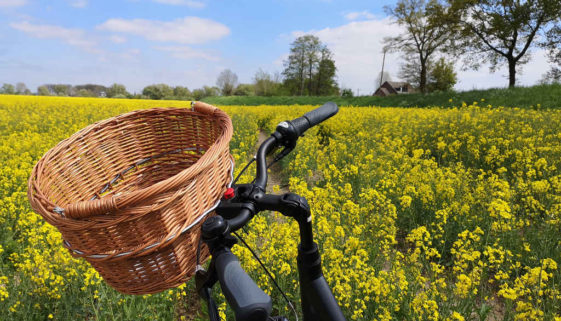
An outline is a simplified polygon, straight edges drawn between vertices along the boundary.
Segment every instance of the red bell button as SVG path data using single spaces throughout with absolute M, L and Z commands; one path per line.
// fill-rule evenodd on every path
M 223 198 L 226 200 L 232 199 L 235 195 L 234 189 L 230 187 L 229 189 L 228 187 L 223 196 Z

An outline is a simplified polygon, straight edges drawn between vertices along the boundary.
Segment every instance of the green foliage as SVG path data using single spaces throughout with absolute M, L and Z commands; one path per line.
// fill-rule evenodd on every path
M 142 94 L 154 100 L 159 100 L 163 99 L 167 97 L 173 96 L 173 89 L 169 86 L 165 84 L 154 84 L 156 85 L 151 85 L 144 88 Z
M 73 88 L 69 85 L 61 84 L 55 84 L 57 85 L 53 85 L 52 88 L 54 92 L 57 96 L 69 96 L 71 92 L 71 88 Z
M 361 96 L 349 98 L 337 96 L 307 96 L 243 97 L 239 96 L 223 97 L 209 97 L 202 100 L 215 105 L 245 105 L 249 106 L 270 105 L 320 105 L 330 100 L 341 106 L 371 106 L 394 107 L 421 107 L 440 106 L 449 108 L 462 106 L 462 102 L 470 103 L 477 102 L 481 105 L 490 104 L 494 106 L 529 108 L 543 108 L 561 108 L 561 84 L 551 84 L 528 87 L 500 88 L 459 92 L 450 91 L 429 93 L 424 95 L 419 93 L 402 95 L 394 95 L 385 97 L 369 96 Z
M 256 73 L 254 77 L 254 89 L 255 95 L 260 96 L 274 96 L 278 94 L 281 86 L 280 79 L 280 75 L 276 74 L 277 75 L 272 75 L 269 73 L 264 71 L 260 68 Z
M 254 85 L 250 84 L 239 84 L 234 91 L 233 94 L 237 96 L 250 96 L 254 95 Z
M 217 87 L 204 86 L 203 88 L 193 90 L 192 95 L 193 99 L 196 100 L 200 100 L 204 98 L 214 96 L 218 96 L 221 90 Z
M 12 84 L 4 83 L 2 87 L 0 89 L 0 94 L 15 94 L 15 89 L 13 85 Z
M 350 98 L 354 97 L 354 95 L 351 89 L 347 88 L 346 88 L 341 91 L 341 97 L 344 98 Z
M 86 84 L 84 85 L 78 85 L 73 87 L 71 91 L 74 95 L 81 90 L 84 89 L 90 92 L 92 97 L 102 97 L 104 92 L 107 97 L 109 89 L 109 88 L 106 87 L 101 85 L 95 84 Z M 47 85 L 47 88 L 52 88 L 53 85 Z
M 204 91 L 203 89 L 194 89 L 192 92 L 193 99 L 198 101 L 199 100 L 205 98 Z
M 107 89 L 107 97 L 112 98 L 117 98 L 117 96 L 122 97 L 126 97 L 130 94 L 127 91 L 125 86 L 121 84 L 116 84 L 116 83 Z
M 80 97 L 92 97 L 95 95 L 92 92 L 86 89 L 79 89 L 76 95 Z
M 448 91 L 453 88 L 457 81 L 457 75 L 454 70 L 454 66 L 452 61 L 447 62 L 444 58 L 440 58 L 430 69 L 429 75 L 429 79 L 428 89 L 430 92 L 435 91 Z
M 173 91 L 174 95 L 177 99 L 190 99 L 191 95 L 191 94 L 190 90 L 186 87 L 180 86 L 176 86 Z
M 37 94 L 41 96 L 50 96 L 51 94 L 47 86 L 43 85 L 41 86 L 39 86 L 37 90 Z

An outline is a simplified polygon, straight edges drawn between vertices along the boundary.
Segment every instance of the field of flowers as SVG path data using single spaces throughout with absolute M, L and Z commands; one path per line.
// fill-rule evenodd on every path
M 311 204 L 316 236 L 323 255 L 324 272 L 349 320 L 561 320 L 561 189 L 561 110 L 534 110 L 485 106 L 485 102 L 480 101 L 450 109 L 430 108 L 420 109 L 349 107 L 299 140 L 298 148 L 279 165 L 280 185 L 271 190 L 287 189 L 305 196 Z M 34 163 L 56 143 L 92 122 L 135 109 L 168 106 L 188 106 L 187 102 L 12 96 L 0 96 L 0 320 L 205 320 L 192 289 L 192 284 L 150 296 L 125 296 L 109 288 L 85 261 L 73 258 L 62 246 L 59 233 L 30 210 L 27 199 L 27 180 Z M 256 216 L 243 236 L 258 252 L 290 299 L 298 301 L 296 262 L 297 226 L 275 212 Z M 236 133 L 230 146 L 239 170 L 254 150 L 260 129 L 270 133 L 279 121 L 295 118 L 312 106 L 273 106 L 243 107 L 223 107 L 232 117 Z M 247 249 L 235 247 L 243 265 L 263 288 L 273 296 L 275 312 L 293 319 L 292 314 Z M 230 314 L 222 300 L 222 316 Z M 251 169 L 240 181 L 249 180 Z

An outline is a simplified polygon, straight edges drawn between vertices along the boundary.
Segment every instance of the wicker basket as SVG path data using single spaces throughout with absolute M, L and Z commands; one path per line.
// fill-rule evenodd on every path
M 210 216 L 231 180 L 233 161 L 229 153 L 229 144 L 233 130 L 230 118 L 222 111 L 210 105 L 197 102 L 191 108 L 158 108 L 135 111 L 95 123 L 81 130 L 48 151 L 35 166 L 29 180 L 28 195 L 32 208 L 60 230 L 66 246 L 74 256 L 84 257 L 112 287 L 123 293 L 132 294 L 154 293 L 180 285 L 192 276 L 196 268 L 196 253 L 200 237 L 200 225 L 205 217 Z M 203 248 L 201 260 L 208 258 L 208 251 Z

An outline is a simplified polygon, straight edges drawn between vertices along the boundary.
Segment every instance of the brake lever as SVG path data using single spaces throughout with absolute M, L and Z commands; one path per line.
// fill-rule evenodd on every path
M 273 163 L 278 161 L 286 156 L 294 149 L 295 145 L 294 143 L 294 146 L 286 146 L 282 151 L 275 155 L 274 160 L 273 158 Z

